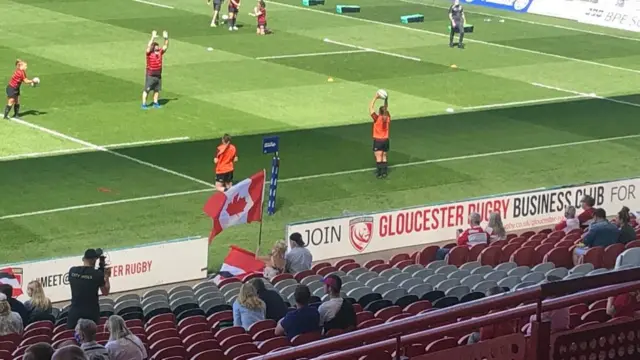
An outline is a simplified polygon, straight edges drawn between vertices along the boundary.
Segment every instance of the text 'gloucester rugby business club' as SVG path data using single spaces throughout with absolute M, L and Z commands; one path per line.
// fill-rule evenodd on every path
M 479 213 L 483 221 L 487 221 L 491 212 L 499 212 L 505 221 L 522 217 L 562 213 L 567 206 L 579 206 L 583 196 L 588 195 L 594 198 L 597 206 L 614 201 L 618 202 L 630 199 L 635 199 L 635 185 L 630 185 L 611 187 L 607 195 L 605 186 L 599 185 L 568 189 L 561 189 L 500 197 L 501 198 L 488 199 L 436 206 L 430 206 L 376 214 L 370 216 L 375 222 L 373 231 L 377 237 L 382 238 L 443 229 L 464 227 L 468 222 L 468 214 L 475 212 Z M 304 230 L 307 245 L 319 245 L 342 241 L 342 225 L 333 225 Z

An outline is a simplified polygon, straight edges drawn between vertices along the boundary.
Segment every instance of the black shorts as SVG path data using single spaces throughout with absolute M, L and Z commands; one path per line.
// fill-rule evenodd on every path
M 6 90 L 6 94 L 8 98 L 17 99 L 20 95 L 20 88 L 14 88 L 10 86 L 7 86 Z
M 238 8 L 233 6 L 230 4 L 228 7 L 228 12 L 234 14 L 238 14 L 239 10 Z
M 222 1 L 218 1 L 214 0 L 213 3 L 213 9 L 216 11 L 220 11 L 222 3 Z
M 152 91 L 156 92 L 160 92 L 162 89 L 162 82 L 161 77 L 158 76 L 146 75 L 145 82 L 145 91 L 148 92 Z
M 388 152 L 390 148 L 390 146 L 389 139 L 374 139 L 373 144 L 373 151 L 379 151 Z
M 233 171 L 229 172 L 220 174 L 216 174 L 216 176 L 215 178 L 216 182 L 225 184 L 230 183 L 233 181 Z

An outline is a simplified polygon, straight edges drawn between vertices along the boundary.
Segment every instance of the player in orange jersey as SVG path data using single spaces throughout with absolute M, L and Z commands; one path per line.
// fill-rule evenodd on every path
M 225 134 L 222 139 L 221 143 L 217 148 L 216 156 L 214 159 L 216 176 L 215 177 L 215 185 L 217 190 L 223 192 L 230 188 L 231 188 L 233 180 L 234 165 L 238 160 L 236 147 L 231 142 L 231 137 L 229 134 Z
M 384 99 L 384 105 L 379 107 L 377 114 L 375 108 L 376 101 L 381 98 L 377 92 L 369 106 L 369 112 L 373 122 L 373 147 L 376 163 L 376 176 L 379 178 L 386 178 L 388 173 L 387 154 L 390 148 L 389 139 L 389 128 L 391 119 L 388 109 L 388 97 Z

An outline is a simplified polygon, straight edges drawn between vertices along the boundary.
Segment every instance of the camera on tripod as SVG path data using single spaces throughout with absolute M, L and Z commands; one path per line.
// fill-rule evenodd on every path
M 111 268 L 109 267 L 110 268 L 107 267 L 106 256 L 101 248 L 97 248 L 95 251 L 98 256 L 98 267 L 97 269 L 105 274 L 108 274 L 110 277 Z

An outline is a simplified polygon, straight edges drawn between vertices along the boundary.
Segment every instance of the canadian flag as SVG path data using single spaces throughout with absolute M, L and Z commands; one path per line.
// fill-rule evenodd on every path
M 232 245 L 217 276 L 214 277 L 213 282 L 217 284 L 226 278 L 233 277 L 240 279 L 249 273 L 258 272 L 262 272 L 265 266 L 264 262 L 256 258 L 254 253 L 239 247 Z
M 215 236 L 227 228 L 236 225 L 254 222 L 262 220 L 263 198 L 265 182 L 265 169 L 235 185 L 223 193 L 217 192 L 211 196 L 205 205 L 203 210 L 213 221 L 213 227 L 209 239 L 210 244 Z

